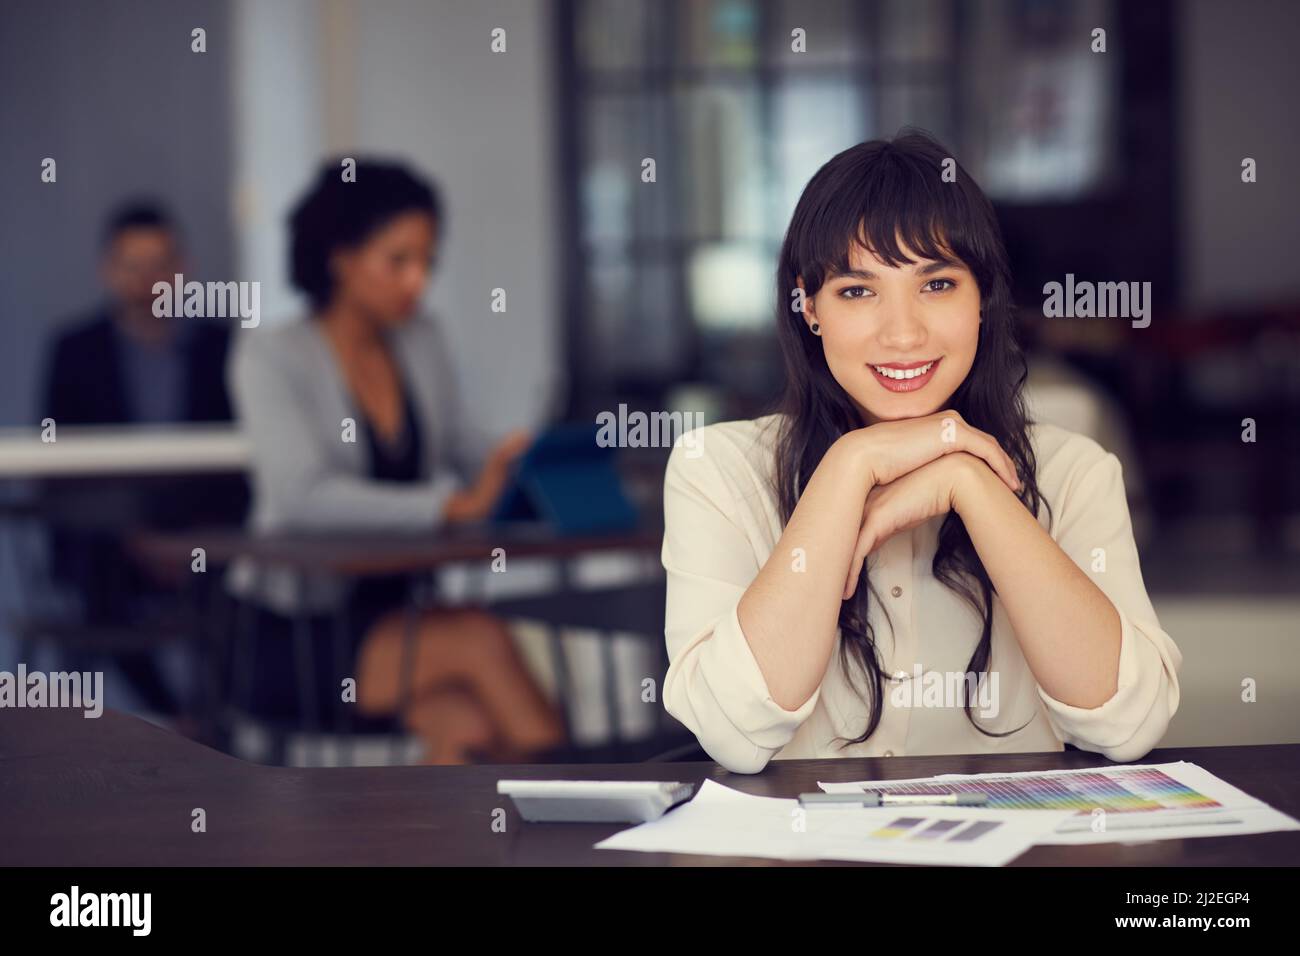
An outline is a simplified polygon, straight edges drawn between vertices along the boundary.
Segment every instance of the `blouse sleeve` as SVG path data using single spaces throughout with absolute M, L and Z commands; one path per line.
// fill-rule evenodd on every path
M 820 688 L 797 710 L 788 711 L 774 701 L 737 618 L 738 603 L 759 570 L 754 548 L 743 530 L 727 516 L 738 508 L 715 459 L 721 440 L 688 447 L 679 441 L 669 458 L 664 488 L 665 528 L 662 557 L 667 583 L 666 636 L 669 665 L 662 694 L 665 709 L 694 733 L 703 749 L 717 762 L 733 772 L 756 773 L 787 743 L 816 706 Z M 696 454 L 703 444 L 709 445 L 710 455 Z
M 1178 706 L 1180 693 L 1177 673 L 1182 659 L 1179 649 L 1159 624 L 1143 582 L 1126 499 L 1121 465 L 1115 454 L 1109 453 L 1087 468 L 1056 506 L 1061 508 L 1054 537 L 1060 547 L 1109 598 L 1121 621 L 1121 643 L 1117 690 L 1111 698 L 1095 708 L 1082 708 L 1061 702 L 1038 688 L 1052 725 L 1063 740 L 1085 750 L 1101 753 L 1114 761 L 1135 761 L 1159 744 Z

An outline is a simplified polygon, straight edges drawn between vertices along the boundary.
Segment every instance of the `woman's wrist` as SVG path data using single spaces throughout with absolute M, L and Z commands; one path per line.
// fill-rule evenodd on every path
M 444 503 L 442 517 L 445 522 L 454 524 L 470 520 L 474 510 L 474 503 L 464 491 L 458 490 L 449 495 Z
M 443 514 L 444 520 L 453 523 L 459 523 L 476 521 L 485 519 L 495 499 L 489 499 L 477 485 L 458 490 L 449 495 L 444 506 Z
M 861 486 L 864 496 L 879 482 L 873 468 L 872 446 L 874 438 L 866 428 L 859 428 L 845 433 L 832 443 L 826 457 L 833 457 L 838 467 L 844 469 L 846 473 L 861 480 Z
M 995 486 L 1009 492 L 1002 480 L 986 462 L 974 455 L 965 452 L 952 455 L 949 459 L 956 472 L 953 479 L 952 508 L 960 516 L 973 508 L 978 508 L 988 495 L 995 492 Z

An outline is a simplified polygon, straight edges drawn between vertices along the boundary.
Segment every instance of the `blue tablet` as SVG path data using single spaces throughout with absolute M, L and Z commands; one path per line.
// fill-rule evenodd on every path
M 512 478 L 492 514 L 493 523 L 544 522 L 562 534 L 584 534 L 632 530 L 639 522 L 635 508 L 625 494 L 617 467 L 617 448 L 598 445 L 596 424 L 560 424 L 545 430 L 516 462 Z

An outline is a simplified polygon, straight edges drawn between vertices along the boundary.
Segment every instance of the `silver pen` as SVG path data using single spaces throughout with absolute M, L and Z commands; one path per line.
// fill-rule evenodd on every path
M 839 793 L 812 792 L 798 795 L 800 804 L 806 806 L 856 806 L 869 807 L 892 806 L 983 806 L 987 804 L 987 794 L 983 792 L 956 792 L 944 794 L 895 794 L 872 792 L 850 793 Z

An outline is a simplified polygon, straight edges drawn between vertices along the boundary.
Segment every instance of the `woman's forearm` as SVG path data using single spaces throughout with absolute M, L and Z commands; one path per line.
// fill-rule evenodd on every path
M 776 546 L 738 604 L 738 620 L 775 702 L 789 711 L 802 705 L 822 682 L 834 646 L 843 588 L 860 529 L 866 496 L 874 483 L 866 458 L 864 444 L 852 432 L 831 446 L 814 472 Z
M 1044 691 L 1061 702 L 1088 709 L 1099 706 L 1113 696 L 1117 688 L 1121 627 L 1118 613 L 1110 600 L 1060 547 L 990 469 L 976 461 L 957 492 L 955 506 L 1004 607 L 1030 669 Z

